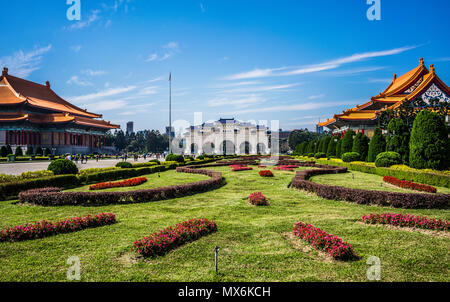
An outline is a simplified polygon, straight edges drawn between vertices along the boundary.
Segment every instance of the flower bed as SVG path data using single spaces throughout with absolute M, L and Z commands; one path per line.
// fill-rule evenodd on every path
M 178 224 L 172 227 L 166 228 L 149 236 L 135 242 L 134 243 L 134 250 L 145 257 L 151 257 L 160 256 L 186 243 L 193 241 L 217 231 L 217 225 L 214 221 L 210 221 L 206 219 L 193 219 Z
M 262 177 L 272 177 L 274 176 L 272 172 L 273 171 L 267 170 L 261 170 L 260 172 L 259 170 L 259 175 Z
M 351 260 L 359 257 L 353 250 L 352 246 L 344 241 L 340 238 L 332 234 L 326 232 L 309 224 L 306 224 L 302 222 L 298 222 L 293 226 L 293 231 L 296 236 L 312 244 L 314 248 L 324 250 L 334 258 L 340 260 Z
M 423 184 L 416 183 L 409 181 L 401 180 L 391 176 L 383 176 L 383 181 L 402 188 L 415 190 L 420 191 L 422 191 L 431 193 L 435 193 L 438 191 L 435 187 Z
M 39 222 L 16 226 L 12 228 L 8 227 L 0 232 L 0 242 L 9 241 L 13 242 L 46 237 L 58 234 L 65 233 L 74 232 L 89 228 L 98 227 L 116 223 L 116 216 L 112 213 L 100 213 L 102 214 L 91 216 L 89 215 L 83 218 L 77 217 L 71 218 L 54 223 L 43 220 Z
M 445 220 L 437 219 L 429 219 L 425 217 L 411 215 L 407 215 L 391 213 L 386 213 L 384 214 L 374 214 L 364 215 L 362 218 L 363 221 L 368 224 L 387 224 L 400 227 L 405 227 L 418 228 L 432 230 L 447 231 L 449 230 L 450 222 Z
M 295 170 L 292 168 L 290 168 L 286 166 L 277 166 L 272 169 L 276 170 L 287 171 L 293 172 Z
M 134 178 L 116 182 L 109 182 L 99 183 L 89 186 L 89 190 L 101 190 L 111 188 L 122 187 L 126 187 L 137 186 L 147 182 L 147 178 L 143 177 L 137 177 L 139 178 Z
M 240 166 L 242 167 L 236 167 L 232 169 L 232 172 L 245 171 L 249 170 L 253 170 L 253 168 L 251 167 L 244 167 Z
M 256 192 L 251 194 L 250 194 L 248 198 L 250 203 L 253 205 L 258 206 L 264 206 L 268 205 L 268 203 L 266 197 L 260 192 Z

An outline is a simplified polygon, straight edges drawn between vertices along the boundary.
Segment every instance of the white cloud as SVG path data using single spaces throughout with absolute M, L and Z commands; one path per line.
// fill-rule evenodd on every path
M 129 86 L 125 87 L 120 87 L 112 88 L 98 92 L 84 95 L 67 98 L 68 99 L 75 103 L 86 102 L 93 102 L 103 98 L 108 97 L 119 95 L 133 90 L 136 89 L 136 86 Z
M 230 105 L 235 106 L 239 108 L 244 108 L 254 104 L 261 103 L 265 101 L 260 95 L 250 95 L 250 96 L 242 98 L 236 98 L 238 99 L 227 97 L 221 97 L 215 98 L 207 102 L 209 107 L 230 106 Z
M 79 52 L 82 48 L 82 46 L 80 45 L 73 45 L 75 46 L 71 46 L 70 49 L 75 52 Z
M 79 79 L 78 76 L 73 76 L 65 83 L 69 84 L 73 84 L 81 86 L 92 86 L 92 83 L 88 82 L 89 81 L 84 81 Z
M 146 61 L 147 62 L 149 62 L 157 60 L 158 56 L 155 52 L 154 54 L 150 54 Z
M 70 26 L 69 29 L 71 30 L 75 30 L 85 28 L 90 26 L 91 25 L 101 17 L 99 17 L 100 11 L 101 10 L 93 10 L 86 20 L 83 20 L 77 21 Z
M 200 3 L 200 8 L 202 13 L 204 13 L 205 12 L 205 8 L 203 4 L 204 3 Z
M 107 73 L 106 71 L 100 70 L 95 70 L 88 69 L 84 70 L 80 73 L 90 76 L 95 76 L 106 75 Z
M 255 69 L 251 71 L 236 74 L 225 77 L 226 80 L 240 80 L 244 79 L 268 77 L 281 76 L 288 76 L 312 73 L 335 69 L 345 64 L 363 61 L 367 59 L 379 57 L 395 55 L 419 47 L 417 46 L 406 46 L 404 47 L 396 48 L 388 50 L 367 52 L 358 54 L 354 54 L 350 56 L 332 60 L 318 64 L 300 67 L 301 68 L 290 67 L 286 67 L 262 69 Z M 288 71 L 280 72 L 280 70 L 293 69 Z
M 327 102 L 311 102 L 307 103 L 299 104 L 285 105 L 275 106 L 259 108 L 248 109 L 237 112 L 241 114 L 247 113 L 251 113 L 272 112 L 295 111 L 312 110 L 329 107 L 334 107 L 338 105 L 347 105 L 348 102 L 343 103 Z M 231 112 L 226 114 L 232 114 Z
M 94 102 L 96 103 L 91 103 L 80 105 L 80 107 L 86 108 L 91 112 L 100 112 L 114 110 L 122 108 L 126 106 L 127 106 L 127 102 L 126 102 L 122 100 L 104 100 L 106 101 Z
M 179 47 L 179 43 L 177 42 L 172 42 L 174 41 L 170 42 L 167 44 L 163 46 L 163 48 L 172 49 L 178 49 Z
M 145 87 L 140 90 L 138 94 L 141 95 L 149 95 L 156 94 L 159 92 L 157 91 L 159 87 L 155 86 L 151 86 L 149 87 Z
M 324 94 L 321 94 L 317 95 L 312 95 L 307 98 L 311 100 L 322 98 L 326 95 Z
M 0 59 L 0 66 L 8 67 L 10 73 L 14 75 L 20 77 L 27 77 L 33 72 L 40 69 L 42 60 L 44 54 L 48 53 L 51 49 L 53 45 L 49 45 L 41 48 L 35 48 L 34 50 L 26 52 L 20 50 L 14 53 L 10 56 L 2 57 Z

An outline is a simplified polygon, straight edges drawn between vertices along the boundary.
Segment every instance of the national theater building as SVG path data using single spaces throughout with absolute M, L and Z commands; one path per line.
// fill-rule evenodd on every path
M 332 132 L 334 136 L 343 136 L 347 130 L 351 129 L 358 133 L 363 133 L 372 138 L 374 129 L 378 126 L 378 119 L 382 110 L 391 109 L 396 109 L 404 102 L 412 101 L 419 97 L 428 104 L 431 99 L 438 99 L 441 101 L 450 101 L 450 88 L 437 76 L 434 65 L 430 65 L 430 69 L 425 68 L 424 60 L 421 57 L 419 66 L 399 77 L 394 74 L 392 82 L 386 90 L 374 97 L 368 102 L 362 105 L 358 105 L 354 108 L 342 111 L 342 114 L 337 114 L 332 118 L 318 124 L 317 128 L 319 132 L 323 131 L 323 127 L 329 128 Z
M 43 85 L 25 80 L 8 74 L 8 69 L 4 67 L 0 80 L 0 147 L 10 145 L 13 151 L 20 146 L 24 153 L 30 145 L 34 150 L 38 147 L 51 149 L 53 154 L 62 154 L 67 153 L 78 154 L 87 154 L 95 152 L 105 152 L 109 149 L 105 145 L 105 135 L 108 130 L 120 128 L 120 127 L 100 119 L 102 115 L 89 112 L 75 106 L 58 96 L 51 88 L 49 82 Z

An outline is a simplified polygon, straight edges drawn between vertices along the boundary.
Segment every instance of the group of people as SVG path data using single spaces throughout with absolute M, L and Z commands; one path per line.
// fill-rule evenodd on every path
M 66 156 L 66 159 L 73 161 L 75 161 L 75 163 L 78 163 L 79 160 L 81 164 L 87 164 L 89 157 L 88 155 L 81 155 L 79 154 L 73 155 L 70 154 Z M 97 155 L 93 155 L 93 160 L 94 158 L 97 162 L 101 159 L 104 159 L 104 155 L 95 154 Z

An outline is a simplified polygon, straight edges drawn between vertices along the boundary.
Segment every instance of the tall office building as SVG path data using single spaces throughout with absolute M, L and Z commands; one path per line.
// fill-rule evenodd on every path
M 133 127 L 134 129 L 134 123 L 131 121 L 130 120 L 127 124 L 127 134 L 129 135 L 134 132 L 133 129 L 134 131 Z

